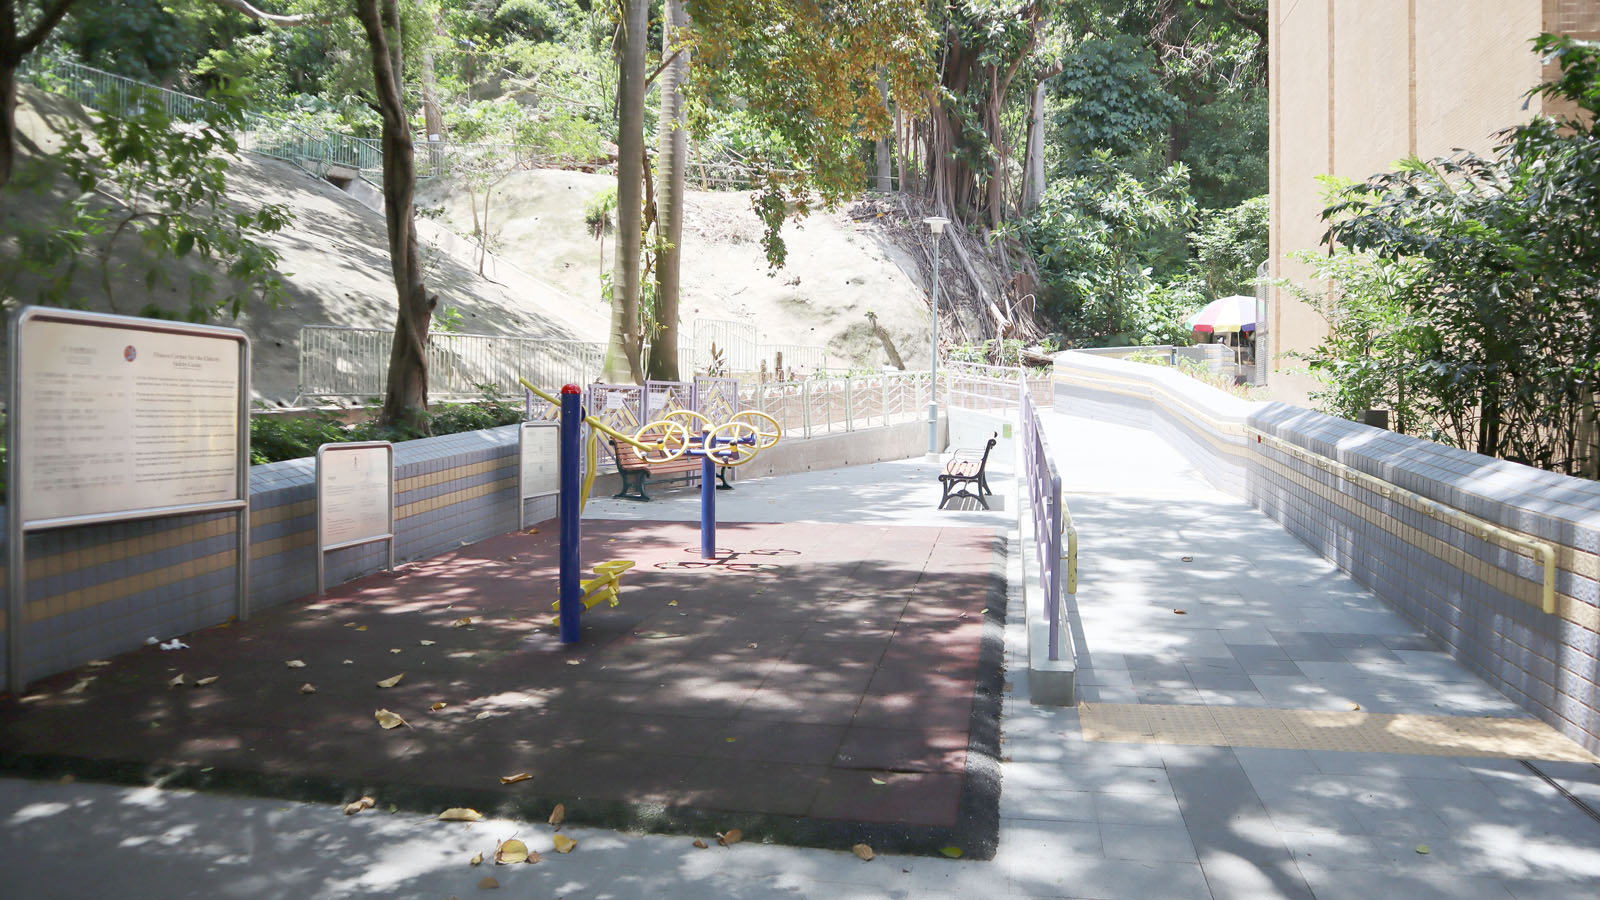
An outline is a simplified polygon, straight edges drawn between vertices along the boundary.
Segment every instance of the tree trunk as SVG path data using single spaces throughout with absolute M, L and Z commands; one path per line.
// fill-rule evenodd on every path
M 23 59 L 37 49 L 59 23 L 76 0 L 47 0 L 27 32 L 19 34 L 17 0 L 0 0 L 0 193 L 6 188 L 13 173 L 16 150 L 15 112 L 17 103 L 16 73 Z
M 689 50 L 685 46 L 674 60 L 668 63 L 660 75 L 661 107 L 658 125 L 658 149 L 659 185 L 657 193 L 656 254 L 656 320 L 658 328 L 652 345 L 648 369 L 651 379 L 680 381 L 679 352 L 679 318 L 681 247 L 684 216 L 685 173 L 688 162 L 688 143 L 681 88 L 689 73 Z M 671 54 L 673 43 L 690 24 L 682 0 L 665 0 L 662 53 L 664 58 Z
M 384 207 L 392 273 L 397 292 L 398 308 L 381 423 L 406 428 L 420 434 L 428 434 L 427 410 L 428 380 L 426 344 L 433 304 L 424 286 L 414 207 L 415 175 L 413 143 L 403 95 L 403 29 L 396 0 L 356 0 L 356 11 L 365 32 L 371 52 L 375 91 L 382 122 Z
M 1031 113 L 1025 161 L 1025 177 L 1021 211 L 1025 214 L 1031 213 L 1041 204 L 1045 186 L 1044 157 L 1044 81 L 1035 84 L 1031 102 Z
M 422 77 L 421 90 L 425 131 L 425 142 L 428 149 L 428 161 L 431 174 L 438 175 L 443 168 L 445 129 L 437 87 L 436 62 L 431 43 L 422 50 Z
M 895 137 L 891 134 L 877 139 L 875 147 L 877 174 L 876 179 L 876 190 L 885 193 L 893 192 L 894 187 L 890 141 Z M 880 96 L 887 107 L 889 103 L 888 84 L 881 74 L 878 79 L 878 87 Z
M 8 184 L 13 172 L 17 138 L 15 116 L 18 99 L 17 94 L 16 61 L 0 55 L 0 208 L 3 208 L 3 190 Z
M 622 0 L 622 26 L 618 32 L 616 51 L 619 63 L 618 109 L 617 220 L 616 262 L 614 269 L 612 320 L 603 377 L 611 383 L 643 383 L 640 355 L 639 311 L 640 283 L 640 253 L 642 237 L 643 123 L 645 91 L 645 53 L 648 36 L 648 0 Z

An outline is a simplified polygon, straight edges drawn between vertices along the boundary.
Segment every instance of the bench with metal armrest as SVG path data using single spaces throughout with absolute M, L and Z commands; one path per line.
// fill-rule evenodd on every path
M 985 498 L 993 493 L 986 480 L 986 466 L 990 453 L 997 443 L 998 433 L 994 433 L 982 451 L 973 450 L 958 450 L 946 464 L 939 477 L 943 492 L 939 508 L 944 509 L 950 500 L 961 497 L 977 500 L 987 510 L 989 506 Z M 977 490 L 976 494 L 967 489 L 968 484 Z

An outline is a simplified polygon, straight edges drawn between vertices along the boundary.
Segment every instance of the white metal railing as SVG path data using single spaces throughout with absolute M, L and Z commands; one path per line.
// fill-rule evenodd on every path
M 486 385 L 510 396 L 521 392 L 520 377 L 539 384 L 587 383 L 600 375 L 606 347 L 600 343 L 540 338 L 436 332 L 429 335 L 429 393 L 432 400 L 464 399 L 481 396 Z M 301 398 L 369 398 L 383 395 L 394 332 L 387 329 L 370 329 L 333 326 L 302 326 L 300 332 L 298 392 Z

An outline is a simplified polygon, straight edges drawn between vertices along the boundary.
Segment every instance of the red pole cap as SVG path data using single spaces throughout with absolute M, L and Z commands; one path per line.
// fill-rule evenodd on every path
M 560 391 L 561 394 L 581 394 L 581 388 L 574 384 L 567 384 L 562 387 Z

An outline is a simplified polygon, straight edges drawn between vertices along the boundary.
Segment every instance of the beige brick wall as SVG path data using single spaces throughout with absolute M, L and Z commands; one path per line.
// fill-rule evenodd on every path
M 1542 80 L 1542 63 L 1528 43 L 1543 29 L 1562 30 L 1588 37 L 1600 36 L 1600 0 L 1270 0 L 1271 252 L 1274 277 L 1304 280 L 1307 267 L 1285 258 L 1292 251 L 1321 248 L 1322 189 L 1315 177 L 1328 174 L 1360 180 L 1413 153 L 1428 159 L 1462 147 L 1486 153 L 1494 144 L 1494 133 L 1517 124 L 1530 113 L 1522 108 L 1526 93 Z M 1301 365 L 1284 354 L 1316 346 L 1326 326 L 1315 312 L 1282 290 L 1273 290 L 1270 305 L 1274 398 L 1303 403 L 1314 382 L 1288 371 Z

